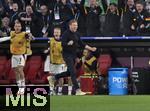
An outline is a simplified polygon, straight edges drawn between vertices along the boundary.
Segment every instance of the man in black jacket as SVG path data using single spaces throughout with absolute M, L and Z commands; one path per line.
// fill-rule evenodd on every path
M 12 8 L 8 13 L 10 20 L 10 25 L 12 30 L 14 27 L 15 20 L 18 19 L 18 15 L 20 12 L 19 11 L 18 4 L 17 3 L 13 3 L 12 6 Z
M 60 27 L 62 31 L 62 34 L 68 27 L 68 22 L 75 17 L 74 16 L 73 10 L 68 3 L 67 0 L 59 0 L 61 1 L 57 1 L 54 6 L 54 8 L 52 12 L 52 19 L 53 27 Z
M 139 1 L 140 2 L 136 2 L 136 11 L 133 17 L 132 22 L 131 29 L 136 32 L 136 35 L 139 36 L 145 36 L 149 35 L 150 23 L 149 18 L 150 16 L 148 12 L 146 12 L 148 11 L 144 9 L 144 3 Z
M 104 27 L 104 36 L 109 37 L 119 36 L 120 35 L 119 30 L 120 23 L 120 19 L 117 8 L 117 4 L 113 3 L 110 3 L 110 4 L 107 11 L 105 18 Z
M 87 27 L 87 36 L 92 36 L 90 37 L 96 36 L 100 36 L 101 32 L 100 34 L 100 28 L 101 26 L 99 17 L 102 12 L 102 10 L 99 5 L 98 6 L 96 0 L 90 0 L 90 6 L 88 7 L 86 7 L 87 13 L 86 23 Z
M 127 0 L 127 5 L 123 13 L 123 35 L 128 36 L 134 36 L 135 35 L 135 31 L 131 30 L 132 21 L 134 14 L 136 11 L 134 3 L 134 0 Z
M 54 87 L 54 79 L 58 80 L 59 79 L 63 77 L 71 76 L 72 82 L 76 90 L 76 95 L 85 95 L 85 93 L 81 91 L 81 90 L 76 79 L 76 75 L 74 67 L 75 61 L 77 57 L 77 50 L 79 46 L 83 48 L 85 48 L 89 50 L 94 52 L 95 50 L 96 52 L 96 48 L 95 47 L 91 47 L 87 45 L 84 44 L 80 38 L 80 36 L 77 32 L 78 25 L 76 20 L 71 20 L 69 23 L 69 30 L 65 31 L 62 37 L 62 43 L 63 53 L 63 57 L 68 69 L 67 68 L 67 72 L 64 72 L 60 74 L 55 75 L 55 78 L 52 77 L 52 75 L 49 79 L 50 84 L 51 82 L 51 87 Z
M 80 0 L 82 1 L 78 0 L 74 0 L 74 4 L 72 4 L 74 9 L 75 14 L 75 18 L 78 22 L 78 32 L 79 32 L 81 36 L 86 36 L 86 23 L 87 11 L 84 5 L 85 4 L 85 0 Z
M 48 6 L 44 5 L 41 5 L 40 9 L 42 17 L 42 20 L 44 24 L 42 29 L 43 37 L 51 37 L 53 35 L 52 32 L 52 25 L 51 14 L 48 9 Z
M 30 6 L 32 5 L 27 5 L 26 8 L 26 12 L 25 13 L 21 13 L 19 14 L 20 16 L 21 21 L 27 32 L 31 32 L 32 33 L 34 37 L 42 37 L 43 36 L 42 29 L 44 25 L 41 14 L 33 10 L 34 9 Z

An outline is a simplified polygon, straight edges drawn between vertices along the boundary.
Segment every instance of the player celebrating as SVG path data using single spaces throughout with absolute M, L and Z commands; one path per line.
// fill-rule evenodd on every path
M 22 27 L 20 22 L 16 22 L 14 26 L 14 30 L 16 31 L 11 31 L 10 34 L 11 40 L 10 38 L 11 43 L 10 45 L 10 49 L 12 56 L 11 60 L 11 64 L 16 76 L 16 81 L 19 89 L 17 93 L 18 94 L 24 94 L 25 90 L 25 79 L 23 69 L 25 64 L 26 58 L 29 52 L 31 54 L 30 44 L 29 44 L 31 39 L 33 39 L 33 37 L 31 33 L 22 32 Z
M 93 52 L 94 52 L 98 49 L 95 47 L 91 47 L 88 45 L 84 44 L 80 38 L 80 36 L 77 32 L 78 26 L 78 24 L 76 20 L 71 20 L 69 23 L 69 29 L 67 31 L 66 30 L 62 36 L 62 50 L 63 48 L 62 54 L 65 62 L 67 66 L 67 71 L 56 75 L 54 77 L 50 77 L 49 80 L 51 85 L 54 86 L 55 79 L 56 80 L 57 80 L 61 78 L 71 76 L 72 81 L 74 88 L 75 86 L 76 91 L 76 95 L 84 95 L 87 93 L 82 92 L 76 78 L 76 72 L 74 67 L 76 58 L 77 58 L 77 50 L 79 46 L 82 48 L 88 49 L 89 50 Z
M 67 68 L 62 56 L 62 50 L 61 37 L 60 39 L 61 33 L 61 29 L 57 27 L 55 28 L 54 29 L 54 39 L 53 37 L 50 41 L 50 58 L 49 62 L 50 64 L 49 69 L 49 73 L 53 75 L 51 76 L 53 76 L 60 73 L 67 71 Z M 58 95 L 62 95 L 62 89 L 63 85 L 64 81 L 63 83 L 63 78 L 61 79 L 59 79 L 58 90 Z M 55 94 L 54 89 L 54 87 L 51 83 L 50 86 L 50 95 L 54 95 Z M 71 95 L 72 87 L 70 86 L 68 86 L 68 94 Z M 50 76 L 46 77 L 48 78 L 49 81 Z M 48 50 L 46 51 L 45 52 L 45 53 L 49 51 Z

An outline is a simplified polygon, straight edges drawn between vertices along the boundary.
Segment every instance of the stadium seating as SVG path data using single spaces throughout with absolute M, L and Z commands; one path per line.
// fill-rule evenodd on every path
M 6 57 L 2 56 L 1 58 L 0 56 L 0 62 L 1 60 L 0 65 L 0 78 L 3 78 L 5 75 L 6 70 L 5 69 L 7 61 Z
M 24 69 L 25 76 L 26 80 L 26 84 L 41 84 L 48 83 L 47 79 L 47 75 L 45 74 L 43 68 L 44 70 L 44 67 L 43 62 L 44 62 L 41 57 L 42 56 L 33 56 L 29 58 L 26 63 Z M 12 68 L 11 67 L 11 59 L 6 59 L 8 58 L 4 56 L 0 56 L 0 84 L 15 84 L 16 82 L 16 77 L 14 72 Z
M 0 84 L 8 84 L 9 82 L 8 78 L 7 77 L 8 72 L 7 67 L 7 63 L 8 61 L 6 57 L 4 56 L 0 56 Z
M 9 59 L 7 63 L 8 76 L 8 81 L 9 79 L 10 83 L 16 83 L 16 76 L 12 68 L 11 67 L 11 59 Z
M 36 84 L 45 83 L 46 81 L 46 75 L 45 75 L 43 70 L 44 68 L 43 62 L 41 56 L 33 56 L 29 58 L 26 64 L 25 72 L 26 74 L 26 80 L 30 83 Z

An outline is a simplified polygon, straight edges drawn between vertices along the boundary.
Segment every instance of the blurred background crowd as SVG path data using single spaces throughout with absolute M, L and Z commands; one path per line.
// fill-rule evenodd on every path
M 68 22 L 72 19 L 76 19 L 78 22 L 78 30 L 82 36 L 96 37 L 103 36 L 113 37 L 114 36 L 150 36 L 150 1 L 148 0 L 92 0 L 0 0 L 0 37 L 9 36 L 11 30 L 13 30 L 14 24 L 16 22 L 22 22 L 22 30 L 27 32 L 31 32 L 35 37 L 53 37 L 53 31 L 54 27 L 60 27 L 63 33 L 68 27 Z

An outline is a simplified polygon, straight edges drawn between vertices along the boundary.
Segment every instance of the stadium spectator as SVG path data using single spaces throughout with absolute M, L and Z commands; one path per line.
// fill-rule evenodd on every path
M 17 3 L 13 3 L 12 5 L 12 9 L 10 9 L 9 16 L 13 18 L 14 16 L 15 18 L 15 14 L 16 16 L 19 12 L 18 5 Z
M 8 17 L 4 17 L 2 20 L 2 27 L 0 29 L 0 37 L 5 37 L 10 36 L 10 26 L 9 28 L 10 19 Z
M 136 3 L 136 11 L 133 17 L 131 28 L 134 32 L 135 31 L 137 36 L 149 35 L 149 30 L 150 26 L 149 23 L 150 23 L 148 18 L 150 17 L 148 12 L 146 12 L 148 11 L 144 9 L 144 5 L 143 2 L 139 2 L 141 1 L 137 2 Z
M 146 7 L 145 7 L 148 12 L 150 13 L 150 1 L 146 1 Z
M 14 23 L 16 19 L 18 19 L 19 10 L 18 9 L 18 4 L 17 3 L 13 3 L 12 5 L 12 9 L 10 10 L 8 14 L 9 14 L 10 19 L 10 23 L 12 30 L 14 27 Z
M 121 15 L 125 9 L 127 1 L 128 0 L 118 0 L 118 7 L 120 17 Z
M 26 8 L 26 12 L 21 12 L 19 15 L 20 19 L 22 22 L 22 27 L 24 31 L 29 32 L 30 32 L 30 25 L 32 18 L 31 19 L 33 11 L 31 6 L 29 5 L 27 5 Z
M 110 1 L 108 0 L 101 0 L 102 5 L 105 13 L 106 13 L 108 5 Z
M 98 4 L 97 4 L 96 0 L 90 0 L 89 4 L 91 5 L 88 7 L 86 7 L 87 13 L 86 28 L 87 26 L 87 36 L 100 36 L 100 28 L 101 26 L 99 16 L 101 14 L 102 10 Z
M 13 0 L 13 2 L 18 4 L 18 9 L 20 12 L 24 10 L 25 10 L 25 0 Z
M 115 36 L 119 36 L 120 35 L 119 32 L 120 20 L 119 13 L 117 7 L 118 6 L 114 3 L 111 3 L 109 7 L 108 8 L 105 18 L 104 29 L 104 36 L 112 37 Z
M 2 3 L 4 2 L 0 1 L 0 16 L 1 18 L 6 16 L 6 14 L 5 7 L 4 6 L 6 5 Z
M 40 7 L 43 5 L 49 6 L 48 7 L 51 11 L 54 6 L 54 2 L 55 4 L 56 0 L 24 0 L 28 2 L 26 2 L 29 6 L 29 4 L 35 8 L 36 10 L 40 10 Z
M 73 19 L 74 15 L 73 14 L 73 10 L 67 2 L 67 0 L 59 0 L 61 1 L 57 1 L 52 12 L 52 17 L 53 27 L 61 27 L 62 33 L 68 28 L 68 24 L 69 20 Z
M 85 4 L 85 0 L 78 0 L 76 1 L 74 0 L 74 4 L 72 5 L 74 5 L 73 9 L 74 7 L 75 17 L 75 18 L 78 22 L 79 26 L 78 27 L 78 31 L 81 35 L 82 36 L 86 36 L 87 35 L 86 32 L 86 19 L 87 11 L 84 5 Z
M 48 1 L 46 5 L 48 6 L 50 14 L 53 10 L 54 8 L 54 7 L 57 2 L 58 1 L 60 0 L 49 0 L 50 2 L 48 4 Z
M 42 13 L 42 18 L 44 25 L 42 30 L 43 36 L 44 37 L 52 36 L 52 24 L 51 15 L 49 11 L 47 6 L 45 5 L 41 5 L 40 9 L 41 15 Z
M 1 15 L 2 17 L 9 16 L 9 13 L 12 8 L 13 2 L 12 0 L 1 0 L 0 4 L 1 2 L 2 11 Z
M 30 31 L 32 30 L 34 36 L 40 37 L 43 36 L 47 37 L 52 35 L 53 28 L 56 26 L 60 26 L 63 33 L 68 27 L 68 21 L 74 18 L 78 21 L 79 26 L 78 30 L 81 34 L 81 36 L 101 36 L 100 28 L 101 30 L 101 24 L 99 18 L 102 11 L 96 0 L 88 0 L 88 2 L 89 6 L 85 6 L 85 0 L 1 0 L 0 3 L 0 11 L 1 19 L 6 16 L 9 16 L 10 20 L 10 26 L 13 30 L 15 20 L 17 19 L 22 22 L 22 30 L 30 29 Z M 134 19 L 136 15 L 135 13 L 136 9 L 135 8 L 134 1 L 138 1 L 136 0 L 118 0 L 118 6 L 120 11 L 121 23 L 121 30 L 124 36 L 132 36 L 136 34 L 137 30 L 135 30 L 131 29 L 131 25 L 133 24 L 133 19 Z M 27 18 L 24 16 L 27 15 L 23 12 L 26 11 L 27 14 L 27 10 L 23 7 L 31 5 L 32 9 L 28 8 L 29 11 L 31 11 L 32 19 L 31 21 L 22 20 L 21 18 L 23 17 Z M 102 5 L 105 13 L 107 5 L 108 0 L 101 0 Z M 149 8 L 148 2 L 145 3 L 147 3 L 146 8 L 144 5 L 144 10 Z M 105 25 L 104 27 L 107 29 L 112 28 L 110 27 Z M 107 31 L 103 29 L 105 31 L 103 34 L 105 33 L 105 34 L 109 35 L 110 34 L 106 33 L 105 32 Z M 49 18 L 50 15 L 50 20 L 49 20 L 45 18 Z M 108 15 L 110 16 L 110 12 L 109 14 L 107 13 L 107 17 Z M 48 24 L 45 22 L 49 21 L 49 23 Z M 148 24 L 148 19 L 146 19 L 146 20 Z M 119 30 L 117 28 L 118 32 L 119 34 Z M 45 29 L 47 29 L 46 31 L 45 33 Z M 21 14 L 20 12 L 21 9 Z
M 50 77 L 49 80 L 52 85 L 54 84 L 54 79 L 58 80 L 59 79 L 63 77 L 66 77 L 71 76 L 72 82 L 76 90 L 76 95 L 85 95 L 85 93 L 81 91 L 81 90 L 76 79 L 76 73 L 74 68 L 75 60 L 77 57 L 76 53 L 77 53 L 78 46 L 82 46 L 80 47 L 85 48 L 92 51 L 96 51 L 96 48 L 95 47 L 91 47 L 87 45 L 86 45 L 81 41 L 80 36 L 77 32 L 78 25 L 76 20 L 71 20 L 69 23 L 69 30 L 65 31 L 62 37 L 62 41 L 63 55 L 64 60 L 67 66 L 68 67 L 67 72 L 65 72 L 55 75 L 55 77 L 54 78 Z
M 30 25 L 31 33 L 34 35 L 32 36 L 38 37 L 42 37 L 43 36 L 42 32 L 43 24 L 44 26 L 41 16 L 41 14 L 34 12 L 36 13 L 33 13 L 31 17 L 32 19 Z
M 11 10 L 13 6 L 13 2 L 14 4 L 13 0 L 4 0 L 4 5 L 5 3 L 6 7 L 10 8 L 8 9 Z
M 24 13 L 20 13 L 20 18 L 22 22 L 23 20 L 23 23 L 27 32 L 30 32 L 34 35 L 32 36 L 38 37 L 42 37 L 43 35 L 42 33 L 42 29 L 44 25 L 44 23 L 43 23 L 41 14 L 39 12 L 33 11 L 32 7 L 29 5 L 27 5 L 26 8 L 26 12 Z
M 133 30 L 131 30 L 132 20 L 135 12 L 136 12 L 134 0 L 127 0 L 127 5 L 124 11 L 123 16 L 123 35 L 128 36 L 133 36 L 135 34 Z
M 24 0 L 25 6 L 30 5 L 31 5 L 31 0 Z

